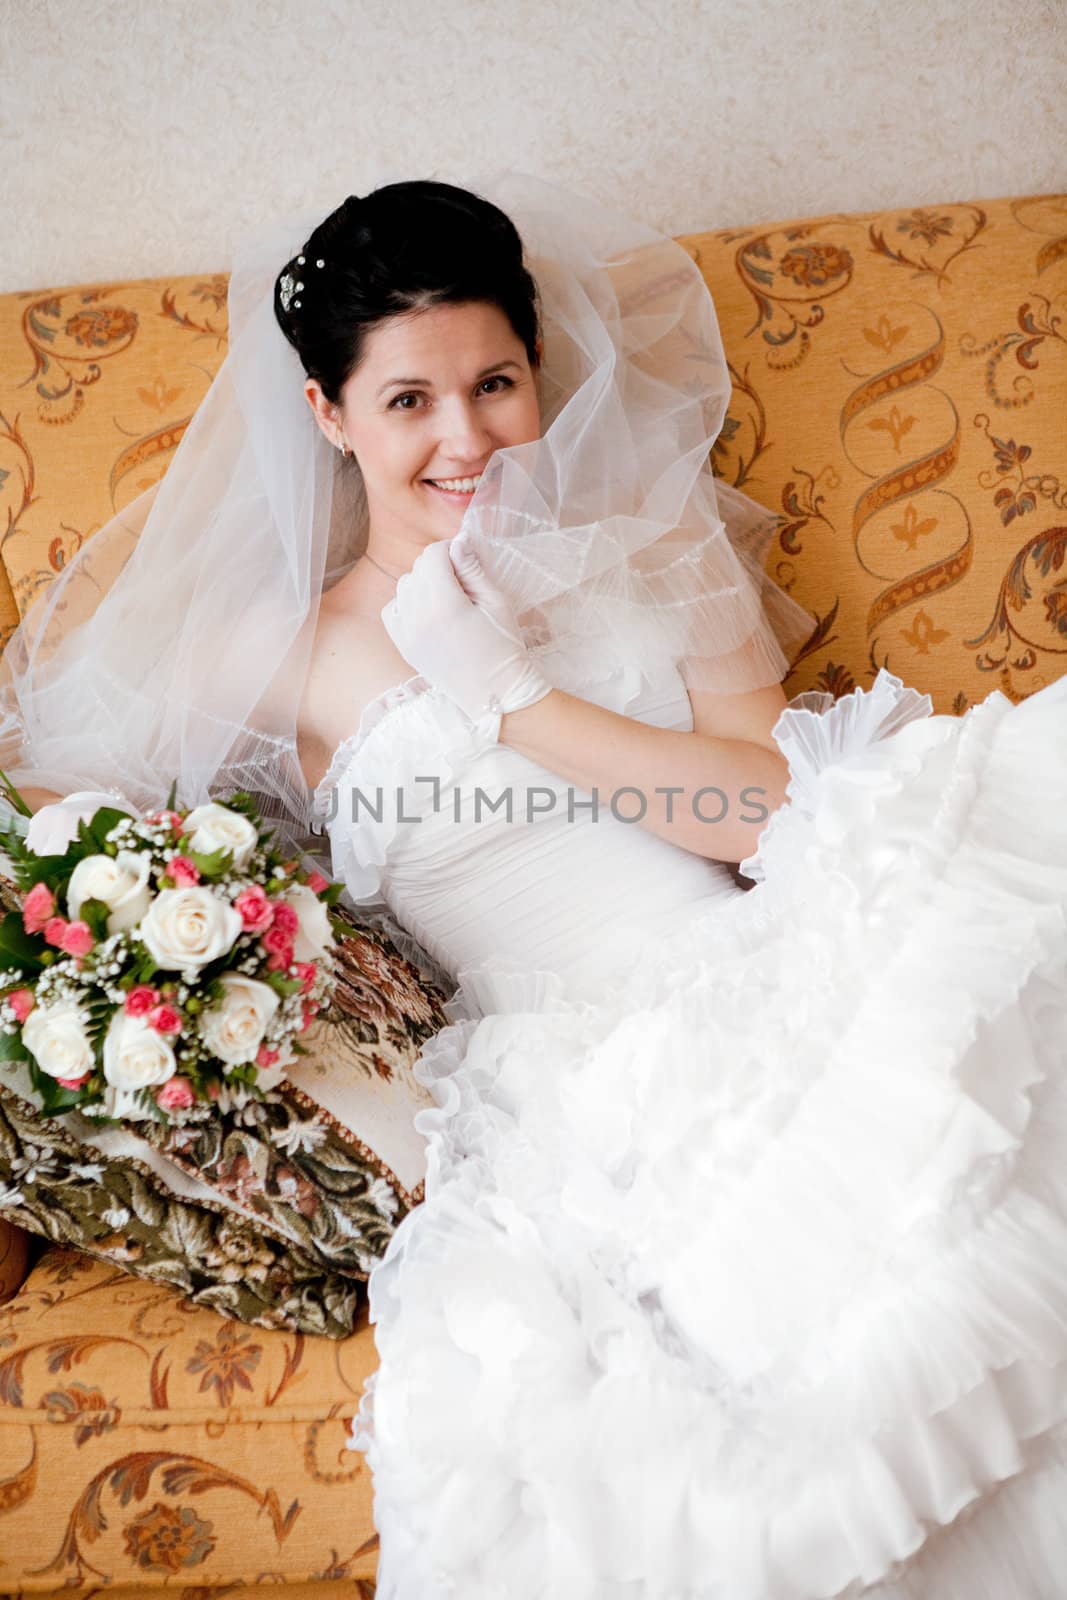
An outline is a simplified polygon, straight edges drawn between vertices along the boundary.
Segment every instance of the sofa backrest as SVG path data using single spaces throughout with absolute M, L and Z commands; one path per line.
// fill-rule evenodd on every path
M 713 468 L 775 513 L 778 525 L 766 567 L 816 618 L 815 631 L 783 686 L 789 695 L 814 687 L 840 694 L 869 683 L 882 665 L 933 697 L 936 711 L 961 712 L 995 688 L 1018 700 L 1058 677 L 1067 665 L 1067 198 L 1055 194 L 851 214 L 684 235 L 679 240 L 699 264 L 714 298 L 734 385 L 727 418 L 713 452 Z M 39 591 L 106 520 L 161 476 L 226 353 L 228 275 L 221 271 L 0 295 L 0 648 Z

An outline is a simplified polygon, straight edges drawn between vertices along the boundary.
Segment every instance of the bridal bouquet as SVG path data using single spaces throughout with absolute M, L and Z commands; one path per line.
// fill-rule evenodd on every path
M 308 873 L 272 848 L 252 799 L 244 792 L 188 810 L 174 809 L 174 787 L 164 808 L 139 818 L 106 804 L 65 830 L 62 853 L 38 853 L 13 825 L 0 839 L 12 863 L 22 905 L 0 921 L 0 1062 L 24 1062 L 46 1113 L 74 1110 L 107 1119 L 195 1121 L 276 1087 L 290 1062 L 308 1051 L 298 1040 L 333 989 L 336 921 L 329 912 L 342 890 L 317 872 Z M 1 772 L 0 781 L 12 805 L 25 816 L 30 810 Z

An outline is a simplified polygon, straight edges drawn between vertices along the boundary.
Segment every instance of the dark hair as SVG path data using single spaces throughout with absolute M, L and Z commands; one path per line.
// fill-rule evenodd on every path
M 381 187 L 362 198 L 352 195 L 320 223 L 275 280 L 274 313 L 283 333 L 296 350 L 307 375 L 317 380 L 327 401 L 339 405 L 341 388 L 361 362 L 366 332 L 383 319 L 437 305 L 482 302 L 494 304 L 503 312 L 534 366 L 539 326 L 537 285 L 524 263 L 522 240 L 508 216 L 486 199 L 456 186 L 428 180 L 395 183 Z

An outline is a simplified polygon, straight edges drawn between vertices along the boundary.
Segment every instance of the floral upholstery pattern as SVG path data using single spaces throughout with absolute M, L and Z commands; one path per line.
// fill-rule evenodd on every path
M 789 696 L 814 687 L 840 696 L 887 666 L 948 712 L 961 713 L 995 688 L 1020 700 L 1067 669 L 1067 195 L 1044 195 L 809 218 L 682 236 L 712 290 L 734 384 L 712 462 L 715 471 L 765 505 L 776 520 L 768 568 L 819 621 L 784 685 Z M 334 1341 L 224 1321 L 174 1287 L 132 1278 L 116 1264 L 51 1246 L 0 1316 L 0 1598 L 58 1592 L 132 1600 L 165 1585 L 188 1600 L 242 1600 L 281 1587 L 294 1600 L 372 1597 L 375 1560 L 371 1489 L 361 1458 L 343 1450 L 346 1423 L 375 1359 L 372 1331 L 358 1310 L 352 1337 Z M 105 520 L 161 475 L 226 351 L 226 277 L 216 274 L 69 287 L 0 296 L 0 648 L 35 596 Z
M 715 471 L 773 510 L 779 522 L 768 571 L 819 619 L 817 628 L 785 684 L 787 695 L 818 688 L 838 696 L 871 681 L 883 665 L 933 699 L 935 711 L 959 714 L 997 688 L 1016 702 L 1055 679 L 1067 668 L 1067 319 L 1067 195 L 1046 195 L 818 218 L 685 237 L 713 292 L 734 384 L 728 415 L 713 453 Z
M 377 1545 L 368 1475 L 361 1455 L 345 1450 L 346 1429 L 375 1358 L 372 1331 L 362 1317 L 353 1337 L 339 1341 L 247 1328 L 188 1302 L 168 1286 L 138 1280 L 81 1252 L 54 1247 L 45 1252 L 17 1297 L 0 1308 L 0 1594 L 113 1593 L 143 1596 L 161 1587 L 190 1596 L 237 1584 L 307 1584 L 314 1595 L 372 1596 Z

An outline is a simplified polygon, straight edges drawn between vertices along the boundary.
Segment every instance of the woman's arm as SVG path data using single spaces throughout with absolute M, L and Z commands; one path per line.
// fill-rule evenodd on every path
M 775 747 L 738 738 L 656 728 L 556 689 L 535 703 L 501 716 L 499 740 L 574 784 L 576 790 L 597 791 L 598 816 L 609 812 L 616 790 L 636 790 L 617 795 L 615 813 L 706 859 L 737 863 L 755 851 L 768 816 L 784 802 L 789 771 L 785 756 Z
M 756 698 L 693 696 L 693 731 L 663 730 L 589 703 L 549 684 L 527 651 L 509 602 L 489 581 L 460 533 L 449 544 L 437 540 L 422 551 L 410 572 L 399 579 L 394 600 L 382 610 L 382 622 L 405 662 L 455 701 L 474 722 L 496 705 L 496 737 L 590 796 L 588 815 L 599 817 L 602 810 L 638 824 L 700 857 L 739 863 L 755 850 L 764 824 L 785 799 L 790 769 L 768 731 L 780 709 L 781 690 L 756 691 Z M 712 735 L 706 725 L 708 717 L 720 718 Z
M 21 788 L 19 792 L 30 808 L 32 812 L 36 813 L 46 805 L 61 801 L 62 796 L 46 789 Z

